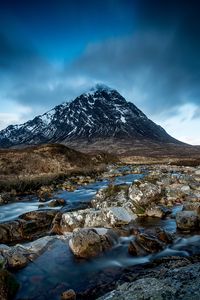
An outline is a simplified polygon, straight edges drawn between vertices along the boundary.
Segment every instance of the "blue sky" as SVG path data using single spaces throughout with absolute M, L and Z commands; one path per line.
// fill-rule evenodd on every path
M 163 126 L 171 134 L 177 138 L 192 144 L 200 144 L 200 62 L 199 58 L 200 48 L 200 23 L 198 14 L 199 8 L 199 1 L 145 0 L 61 0 L 25 1 L 3 0 L 0 5 L 0 80 L 1 84 L 0 95 L 0 129 L 14 123 L 22 123 L 36 115 L 43 112 L 64 101 L 71 100 L 98 82 L 102 82 L 116 89 L 129 100 L 133 102 L 153 120 Z

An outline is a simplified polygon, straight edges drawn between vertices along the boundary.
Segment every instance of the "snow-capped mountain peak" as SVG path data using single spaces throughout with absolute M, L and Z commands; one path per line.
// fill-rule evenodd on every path
M 117 91 L 111 88 L 104 84 L 99 84 L 99 83 L 97 84 L 89 89 L 90 90 L 86 92 L 82 95 L 85 95 L 87 97 L 91 96 L 92 97 L 96 97 L 94 96 L 98 97 L 101 93 L 105 93 L 109 94 L 114 92 L 118 92 Z
M 160 127 L 147 118 L 145 114 L 141 111 L 132 103 L 125 100 L 118 92 L 118 91 L 101 84 L 97 84 L 96 86 L 87 92 L 82 94 L 71 102 L 61 104 L 49 111 L 36 117 L 32 120 L 20 125 L 9 126 L 0 132 L 0 146 L 5 147 L 46 143 L 67 143 L 74 140 L 85 140 L 89 141 L 97 139 L 103 139 L 113 137 L 117 138 L 138 139 L 148 139 L 156 141 L 169 142 L 175 142 L 175 140 L 171 137 Z

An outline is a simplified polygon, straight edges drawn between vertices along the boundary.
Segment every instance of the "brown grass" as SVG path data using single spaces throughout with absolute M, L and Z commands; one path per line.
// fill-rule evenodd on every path
M 38 176 L 7 176 L 1 177 L 0 182 L 0 193 L 3 192 L 12 192 L 12 190 L 16 191 L 18 193 L 30 193 L 36 191 L 42 186 L 53 185 L 57 186 L 56 185 L 63 182 L 64 181 L 68 178 L 76 176 L 87 176 L 96 177 L 100 175 L 101 173 L 105 171 L 104 165 L 103 165 L 96 168 L 91 168 L 79 169 L 69 170 L 69 171 L 65 173 L 55 174 L 45 174 Z
M 104 153 L 92 154 L 91 155 L 82 153 L 69 148 L 63 145 L 56 144 L 54 145 L 46 145 L 26 148 L 22 149 L 0 150 L 0 177 L 5 175 L 14 176 L 41 175 L 39 174 L 56 174 L 68 172 L 70 170 L 78 169 L 83 168 L 90 168 L 104 163 L 105 165 L 109 161 L 111 162 L 114 158 Z
M 95 175 L 103 171 L 107 163 L 116 161 L 116 158 L 112 155 L 107 155 L 106 153 L 88 154 L 82 153 L 69 148 L 63 145 L 55 144 L 53 145 L 46 145 L 30 147 L 22 149 L 14 149 L 0 150 L 0 191 L 11 191 L 13 188 L 19 192 L 23 192 L 38 189 L 41 185 L 45 185 L 62 180 L 68 176 L 83 175 Z

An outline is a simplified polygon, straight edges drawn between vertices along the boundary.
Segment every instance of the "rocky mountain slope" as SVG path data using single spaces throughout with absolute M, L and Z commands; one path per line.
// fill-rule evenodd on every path
M 9 147 L 22 145 L 31 145 L 49 143 L 61 143 L 68 144 L 80 141 L 91 143 L 97 140 L 113 139 L 127 139 L 133 141 L 147 141 L 167 143 L 180 143 L 165 132 L 167 131 L 153 122 L 131 102 L 127 102 L 117 91 L 102 85 L 98 85 L 88 92 L 81 95 L 71 102 L 67 102 L 57 106 L 43 115 L 39 115 L 32 120 L 20 125 L 11 125 L 0 132 L 0 147 L 4 148 Z

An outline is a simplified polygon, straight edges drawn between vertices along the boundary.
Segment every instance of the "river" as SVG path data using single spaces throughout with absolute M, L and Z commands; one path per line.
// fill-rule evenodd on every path
M 17 279 L 20 284 L 20 288 L 15 299 L 18 300 L 26 299 L 33 300 L 43 300 L 47 299 L 56 300 L 60 299 L 60 294 L 67 289 L 71 288 L 78 292 L 82 292 L 88 289 L 95 288 L 95 286 L 101 286 L 119 278 L 125 268 L 147 263 L 164 256 L 186 256 L 198 252 L 200 241 L 200 236 L 181 238 L 176 240 L 174 244 L 157 254 L 134 258 L 127 253 L 128 243 L 135 237 L 132 236 L 128 237 L 121 237 L 116 245 L 109 251 L 96 258 L 89 260 L 81 260 L 74 257 L 65 241 L 61 239 L 56 241 L 40 256 L 35 261 L 31 262 L 24 268 L 14 273 Z M 96 193 L 101 188 L 105 188 L 109 183 L 109 179 L 104 179 L 90 184 L 78 187 L 75 191 L 71 192 L 65 191 L 58 191 L 52 196 L 55 198 L 62 198 L 66 200 L 68 204 L 64 207 L 65 211 L 78 208 L 80 204 L 90 202 Z M 26 198 L 22 201 L 1 206 L 0 217 L 1 222 L 11 220 L 16 218 L 23 213 L 34 210 L 39 209 L 39 203 L 37 197 Z M 174 218 L 161 219 L 157 218 L 147 218 L 144 223 L 143 219 L 138 219 L 137 224 L 140 228 L 163 228 L 172 233 L 176 231 L 176 223 Z M 114 179 L 114 184 L 130 184 L 144 175 L 140 174 L 130 174 L 123 176 L 119 176 Z M 174 214 L 182 208 L 178 206 L 173 209 Z

